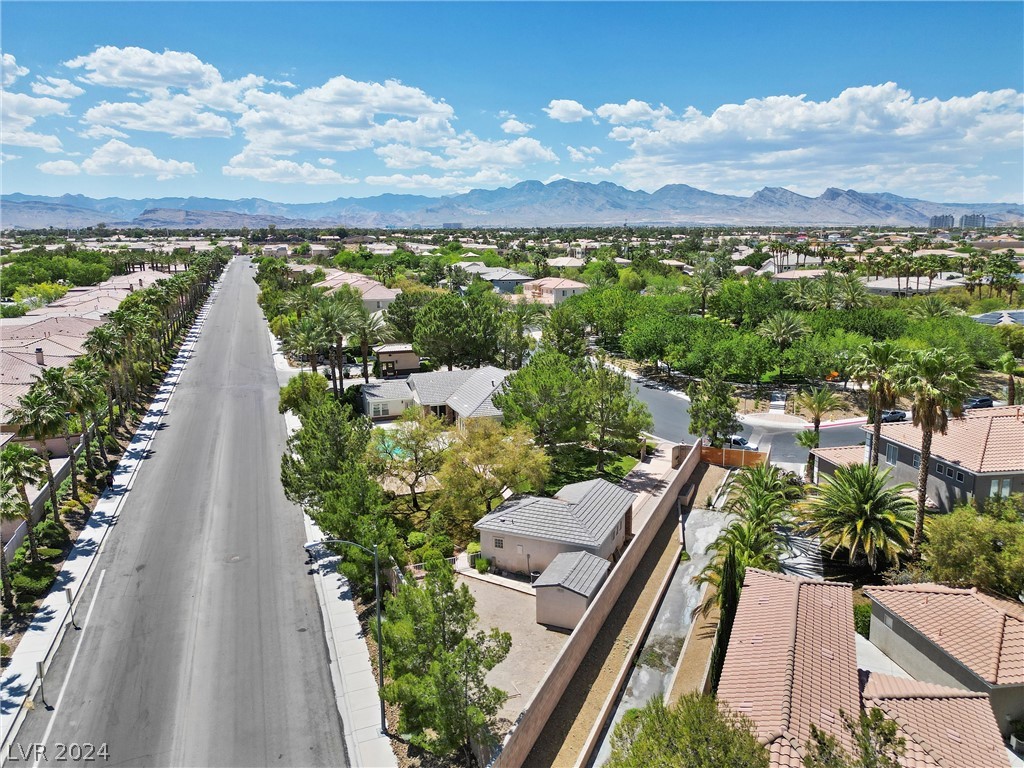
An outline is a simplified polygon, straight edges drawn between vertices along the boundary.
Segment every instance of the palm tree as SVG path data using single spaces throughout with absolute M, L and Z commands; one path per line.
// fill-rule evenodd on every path
M 75 450 L 72 444 L 69 423 L 72 412 L 73 389 L 66 370 L 62 368 L 52 367 L 43 370 L 39 378 L 34 386 L 40 386 L 52 397 L 57 408 L 64 412 L 65 417 L 60 425 L 70 463 L 70 475 L 72 498 L 85 509 L 89 508 L 82 502 L 78 486 Z
M 820 433 L 817 431 L 804 429 L 795 434 L 795 442 L 800 446 L 808 450 L 808 457 L 805 470 L 805 476 L 808 482 L 814 481 L 815 455 L 811 452 L 820 446 Z
M 82 401 L 83 411 L 92 421 L 97 444 L 104 472 L 110 467 L 104 444 L 105 437 L 101 427 L 100 413 L 107 401 L 104 385 L 107 374 L 103 366 L 90 355 L 77 358 L 71 365 L 76 384 L 77 396 Z M 112 427 L 108 423 L 108 430 Z M 88 440 L 88 431 L 85 438 Z
M 811 309 L 816 304 L 815 289 L 814 284 L 809 278 L 801 277 L 792 282 L 788 288 L 787 292 L 794 305 L 800 309 L 805 310 Z
M 12 484 L 8 483 L 5 477 L 0 477 L 0 523 L 4 523 L 21 518 L 21 500 L 17 495 Z M 0 583 L 2 583 L 2 602 L 5 610 L 14 611 L 14 597 L 12 580 L 5 550 L 7 542 L 0 533 Z
M 930 350 L 913 350 L 909 352 L 905 363 L 900 366 L 896 375 L 900 388 L 912 401 L 912 422 L 922 430 L 920 458 L 917 487 L 917 512 L 913 542 L 915 554 L 923 537 L 924 518 L 932 437 L 935 432 L 946 433 L 949 414 L 959 418 L 962 414 L 962 402 L 969 393 L 975 380 L 975 365 L 966 355 L 956 354 L 945 348 Z
M 284 301 L 284 305 L 287 310 L 295 313 L 297 319 L 301 320 L 304 314 L 314 309 L 321 301 L 326 293 L 325 289 L 309 285 L 300 285 L 288 293 Z
M 706 316 L 706 306 L 708 298 L 718 292 L 721 286 L 721 278 L 710 268 L 703 266 L 695 271 L 687 286 L 687 292 L 694 297 L 699 299 L 701 316 Z
M 1012 352 L 1007 352 L 999 357 L 995 369 L 1008 376 L 1008 405 L 1012 406 L 1015 405 L 1016 395 L 1015 372 L 1017 367 L 1017 362 Z
M 41 388 L 34 386 L 20 398 L 17 406 L 11 411 L 10 418 L 13 423 L 20 425 L 19 433 L 29 435 L 41 445 L 54 521 L 61 525 L 56 483 L 48 458 L 49 454 L 46 444 L 47 440 L 60 434 L 66 422 L 64 410 L 60 408 L 52 396 Z
M 763 321 L 757 329 L 757 333 L 779 346 L 780 350 L 784 351 L 803 335 L 807 332 L 807 325 L 799 314 L 791 310 L 781 310 Z
M 850 273 L 842 276 L 838 283 L 838 303 L 840 308 L 846 310 L 862 309 L 870 305 L 870 300 L 865 286 L 855 274 Z
M 893 565 L 909 551 L 914 527 L 914 501 L 905 494 L 913 487 L 908 483 L 886 488 L 890 472 L 862 464 L 840 468 L 815 491 L 814 495 L 800 507 L 801 527 L 819 538 L 824 546 L 831 549 L 833 559 L 840 550 L 847 550 L 851 565 L 861 556 L 865 557 L 873 571 L 877 571 L 881 560 Z
M 332 372 L 332 389 L 336 399 L 344 388 L 344 376 L 343 353 L 345 336 L 353 332 L 357 324 L 358 316 L 356 308 L 343 301 L 331 300 L 322 303 L 318 308 L 316 314 L 330 340 L 335 342 L 330 346 L 331 352 L 330 357 Z
M 712 587 L 707 598 L 693 612 L 707 616 L 716 605 L 720 605 L 719 596 L 729 593 L 731 588 L 738 592 L 742 585 L 746 568 L 750 567 L 773 571 L 779 571 L 779 560 L 783 550 L 780 538 L 776 532 L 752 521 L 735 520 L 710 544 L 716 555 L 693 580 L 694 584 Z M 725 577 L 736 581 L 727 585 Z
M 288 352 L 302 359 L 307 359 L 314 374 L 318 373 L 317 360 L 320 351 L 328 347 L 333 339 L 328 333 L 323 323 L 315 315 L 306 314 L 293 325 L 289 327 L 284 346 Z
M 353 333 L 359 341 L 363 361 L 362 372 L 365 383 L 369 383 L 369 376 L 368 357 L 371 346 L 388 341 L 391 337 L 391 330 L 380 314 L 371 314 L 363 309 L 356 319 Z
M 902 360 L 902 350 L 889 341 L 883 341 L 872 343 L 860 348 L 854 355 L 851 361 L 852 378 L 857 381 L 868 385 L 869 412 L 873 421 L 873 437 L 870 456 L 870 466 L 877 467 L 879 454 L 882 411 L 893 406 L 898 395 L 898 389 L 895 375 Z
M 936 295 L 929 295 L 912 305 L 908 310 L 908 315 L 916 319 L 925 319 L 939 317 L 949 317 L 963 313 L 961 311 L 952 306 L 941 297 Z
M 0 475 L 7 512 L 12 511 L 25 520 L 32 561 L 38 559 L 37 546 L 32 517 L 31 505 L 26 488 L 27 484 L 38 485 L 47 475 L 44 465 L 48 468 L 48 462 L 33 450 L 21 444 L 13 443 L 5 447 L 0 455 L 2 475 Z M 17 496 L 17 501 L 8 500 L 7 496 Z
M 502 366 L 514 370 L 520 369 L 525 362 L 524 358 L 531 347 L 532 338 L 528 335 L 531 329 L 543 327 L 547 317 L 545 306 L 538 302 L 528 301 L 519 301 L 503 310 L 500 317 L 500 332 L 502 339 L 500 346 L 503 355 Z

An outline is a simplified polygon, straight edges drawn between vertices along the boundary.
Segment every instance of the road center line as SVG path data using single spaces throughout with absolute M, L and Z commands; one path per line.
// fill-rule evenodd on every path
M 65 678 L 54 707 L 52 716 L 41 740 L 41 744 L 47 744 L 62 701 L 67 687 L 71 679 L 73 670 L 79 653 L 84 643 L 84 633 L 71 659 Z M 84 632 L 88 624 L 107 569 L 102 569 L 85 619 L 81 626 L 81 631 Z M 33 768 L 39 768 L 39 758 L 33 763 Z

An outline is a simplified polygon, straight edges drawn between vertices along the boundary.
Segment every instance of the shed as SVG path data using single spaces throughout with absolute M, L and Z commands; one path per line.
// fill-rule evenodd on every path
M 536 620 L 539 624 L 572 630 L 580 620 L 607 577 L 610 566 L 609 561 L 585 551 L 576 551 L 558 554 L 533 585 L 536 591 Z

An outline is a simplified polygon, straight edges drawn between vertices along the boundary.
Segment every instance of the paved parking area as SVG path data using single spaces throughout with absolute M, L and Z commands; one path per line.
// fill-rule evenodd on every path
M 509 696 L 499 713 L 499 717 L 510 722 L 502 724 L 501 732 L 507 731 L 525 706 L 570 635 L 547 629 L 535 622 L 535 597 L 518 591 L 475 579 L 458 577 L 459 583 L 467 585 L 476 600 L 476 611 L 479 617 L 479 627 L 485 630 L 495 627 L 512 635 L 512 646 L 508 657 L 488 674 L 487 682 L 507 692 Z

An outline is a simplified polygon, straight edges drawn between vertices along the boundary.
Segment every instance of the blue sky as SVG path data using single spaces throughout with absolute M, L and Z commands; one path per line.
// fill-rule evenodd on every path
M 813 196 L 832 186 L 951 202 L 1024 202 L 1024 3 L 963 3 L 337 3 L 59 3 L 6 0 L 0 6 L 3 82 L 2 191 L 132 197 L 184 195 L 305 202 L 397 192 L 435 195 L 565 177 L 650 190 L 680 182 L 720 193 L 749 194 L 765 186 L 781 186 Z

